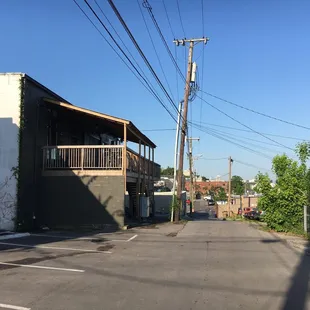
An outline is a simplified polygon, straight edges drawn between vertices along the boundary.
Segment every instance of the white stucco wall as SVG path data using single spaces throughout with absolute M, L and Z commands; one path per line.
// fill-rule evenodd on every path
M 22 75 L 20 74 L 0 74 L 0 230 L 14 230 L 14 219 L 16 215 L 16 203 L 17 199 L 16 194 L 16 180 L 12 174 L 12 168 L 17 166 L 18 162 L 18 137 L 20 117 L 20 82 Z

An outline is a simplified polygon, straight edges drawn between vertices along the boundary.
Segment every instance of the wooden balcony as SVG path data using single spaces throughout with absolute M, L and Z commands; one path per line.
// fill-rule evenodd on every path
M 135 178 L 140 176 L 157 180 L 160 178 L 160 165 L 159 165 L 153 161 L 142 156 L 132 150 L 121 145 L 109 145 L 105 146 L 87 145 L 74 146 L 49 146 L 43 147 L 43 173 L 47 175 L 55 174 L 60 175 L 67 175 L 67 172 L 72 172 L 77 175 L 123 175 L 129 177 Z M 123 155 L 126 149 L 126 157 Z

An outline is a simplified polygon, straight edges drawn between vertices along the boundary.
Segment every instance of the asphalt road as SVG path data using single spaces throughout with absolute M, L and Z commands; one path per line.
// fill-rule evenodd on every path
M 15 309 L 19 310 L 32 309 L 64 309 L 68 310 L 101 309 L 107 310 L 112 309 L 185 309 L 258 309 L 267 310 L 310 309 L 308 287 L 310 268 L 310 257 L 296 251 L 270 234 L 256 229 L 245 223 L 228 221 L 206 220 L 205 211 L 202 206 L 197 212 L 194 221 L 189 222 L 177 235 L 168 231 L 175 230 L 176 226 L 168 225 L 158 229 L 146 229 L 138 231 L 129 231 L 123 234 L 102 235 L 93 240 L 91 235 L 81 239 L 34 236 L 4 241 L 0 245 L 0 309 Z

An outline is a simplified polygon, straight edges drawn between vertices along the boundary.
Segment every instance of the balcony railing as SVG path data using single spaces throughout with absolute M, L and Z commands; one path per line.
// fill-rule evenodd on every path
M 120 145 L 106 146 L 82 145 L 80 146 L 47 146 L 43 148 L 43 170 L 123 170 L 123 160 L 124 146 Z M 160 178 L 160 165 L 157 164 L 147 159 L 133 151 L 127 148 L 126 152 L 127 164 L 127 171 L 137 173 L 153 176 L 155 178 Z

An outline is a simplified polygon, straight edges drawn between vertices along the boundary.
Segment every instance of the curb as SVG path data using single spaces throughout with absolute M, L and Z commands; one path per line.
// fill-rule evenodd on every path
M 9 239 L 20 238 L 30 236 L 30 233 L 11 233 L 13 234 L 0 235 L 0 240 L 5 240 Z

